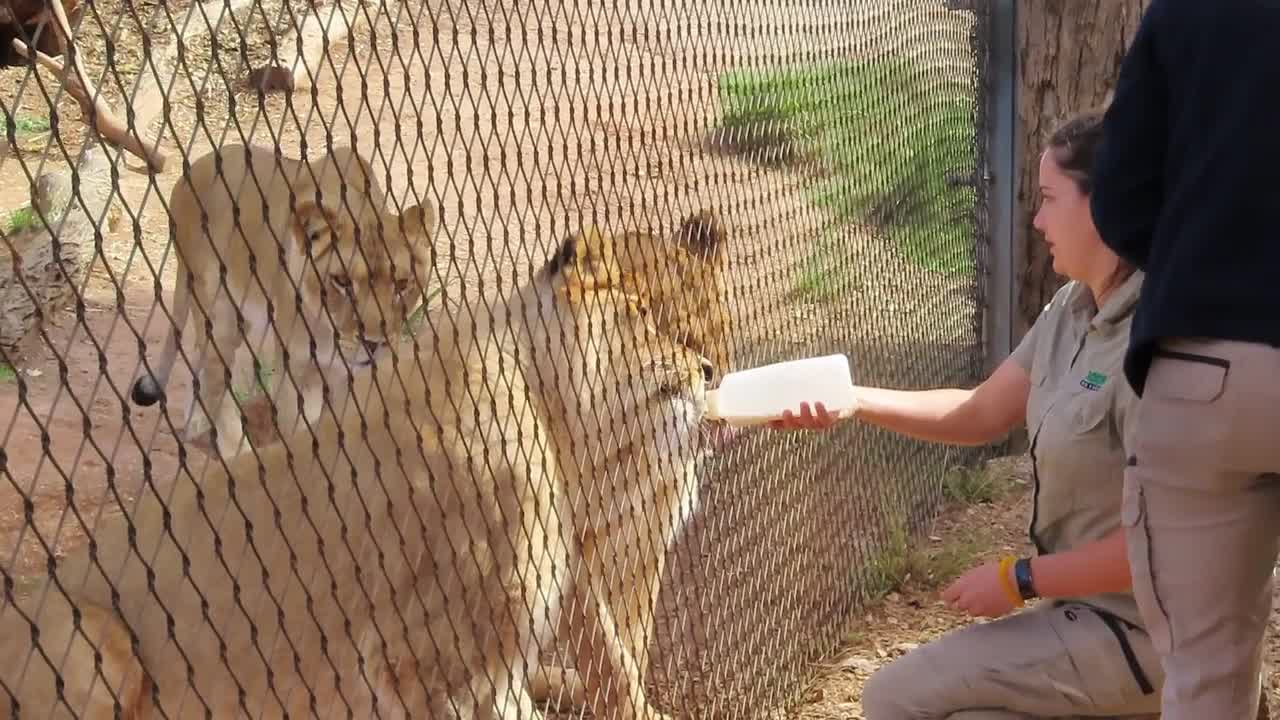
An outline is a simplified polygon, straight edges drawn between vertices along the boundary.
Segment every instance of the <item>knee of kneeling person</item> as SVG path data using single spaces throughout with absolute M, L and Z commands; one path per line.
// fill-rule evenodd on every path
M 867 720 L 909 720 L 916 717 L 916 701 L 929 684 L 919 673 L 919 668 L 913 668 L 915 658 L 909 653 L 873 672 L 864 684 L 861 699 L 863 717 Z

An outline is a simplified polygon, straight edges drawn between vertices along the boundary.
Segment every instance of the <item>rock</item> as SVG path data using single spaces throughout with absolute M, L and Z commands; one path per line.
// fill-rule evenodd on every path
M 64 170 L 45 174 L 37 178 L 31 200 L 32 207 L 42 212 L 49 227 L 37 217 L 34 225 L 10 234 L 0 246 L 0 349 L 12 357 L 25 338 L 49 315 L 72 301 L 94 252 L 97 223 L 106 216 L 112 197 L 111 163 L 103 149 L 95 144 L 86 148 L 75 173 L 78 184 L 78 193 L 73 192 L 72 171 Z
M 254 69 L 248 77 L 248 82 L 251 87 L 267 94 L 275 92 L 292 92 L 295 86 L 294 74 L 288 69 L 275 64 Z
M 853 671 L 860 674 L 869 675 L 879 668 L 877 663 L 867 658 L 855 655 L 841 661 L 837 664 L 841 669 Z

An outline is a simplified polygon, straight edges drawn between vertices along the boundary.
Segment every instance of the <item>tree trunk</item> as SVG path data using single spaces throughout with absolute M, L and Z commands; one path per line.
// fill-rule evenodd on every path
M 1054 272 L 1041 236 L 1031 225 L 1038 205 L 1038 158 L 1055 123 L 1064 115 L 1102 105 L 1114 87 L 1123 55 L 1150 0 L 1018 0 L 1017 47 L 1019 68 L 1018 119 L 1020 127 L 1019 150 L 1021 162 L 1014 227 L 1014 247 L 1022 250 L 1014 259 L 1019 301 L 1014 320 L 1015 342 L 1024 335 L 1064 279 Z

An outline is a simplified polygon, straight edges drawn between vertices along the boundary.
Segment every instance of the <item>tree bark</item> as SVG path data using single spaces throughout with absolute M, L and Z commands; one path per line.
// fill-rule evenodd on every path
M 1016 26 L 1019 70 L 1018 117 L 1020 132 L 1018 151 L 1022 160 L 1018 182 L 1014 243 L 1021 251 L 1014 259 L 1019 301 L 1014 320 L 1015 342 L 1024 335 L 1065 279 L 1054 272 L 1042 236 L 1031 225 L 1038 205 L 1038 160 L 1056 121 L 1069 114 L 1104 104 L 1114 87 L 1123 55 L 1150 0 L 1019 0 Z

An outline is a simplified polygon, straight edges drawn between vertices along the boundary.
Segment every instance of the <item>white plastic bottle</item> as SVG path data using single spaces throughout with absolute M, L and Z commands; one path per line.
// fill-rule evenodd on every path
M 798 413 L 801 402 L 808 402 L 811 408 L 819 401 L 829 413 L 847 417 L 856 406 L 856 398 L 849 362 L 843 353 L 824 356 L 781 362 L 727 374 L 717 389 L 707 391 L 707 418 L 720 419 L 736 426 L 758 425 L 780 418 L 787 409 Z

